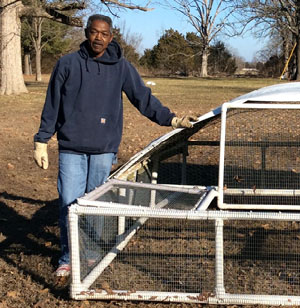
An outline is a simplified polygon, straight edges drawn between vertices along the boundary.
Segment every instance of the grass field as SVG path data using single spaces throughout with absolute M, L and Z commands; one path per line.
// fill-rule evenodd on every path
M 25 78 L 29 93 L 15 96 L 0 96 L 0 143 L 0 252 L 0 307 L 18 308 L 31 307 L 125 307 L 201 307 L 197 305 L 163 304 L 144 303 L 140 304 L 127 302 L 118 303 L 88 302 L 75 302 L 69 300 L 67 286 L 57 286 L 54 273 L 59 255 L 59 243 L 57 194 L 56 189 L 57 165 L 57 143 L 55 137 L 49 142 L 49 169 L 43 170 L 36 166 L 32 159 L 33 143 L 33 137 L 38 129 L 49 76 L 43 76 L 44 83 L 36 83 L 31 76 Z M 154 94 L 167 106 L 179 116 L 190 114 L 201 115 L 238 96 L 265 86 L 285 82 L 278 79 L 232 78 L 182 79 L 144 78 L 145 81 L 153 81 L 157 84 L 151 87 Z M 124 133 L 118 156 L 118 163 L 115 167 L 124 163 L 134 154 L 146 146 L 149 142 L 170 131 L 170 127 L 160 127 L 141 116 L 135 108 L 125 98 L 124 105 Z

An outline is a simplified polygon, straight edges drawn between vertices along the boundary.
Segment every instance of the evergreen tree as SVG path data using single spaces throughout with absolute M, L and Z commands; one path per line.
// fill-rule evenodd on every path
M 143 56 L 140 60 L 140 63 L 162 71 L 167 74 L 173 74 L 188 75 L 192 68 L 192 49 L 188 46 L 187 42 L 182 34 L 181 34 L 176 30 L 170 29 L 166 30 L 159 40 L 157 45 L 155 45 L 151 51 L 147 50 L 145 51 Z
M 224 42 L 218 41 L 215 44 L 210 47 L 210 54 L 208 60 L 209 73 L 212 75 L 216 74 L 221 73 L 233 74 L 236 70 L 237 67 L 235 63 L 235 60 L 225 46 Z
M 133 46 L 127 43 L 123 37 L 123 36 L 119 28 L 114 28 L 113 31 L 114 38 L 120 45 L 122 49 L 124 57 L 130 62 L 135 65 L 137 65 L 139 62 L 139 55 Z

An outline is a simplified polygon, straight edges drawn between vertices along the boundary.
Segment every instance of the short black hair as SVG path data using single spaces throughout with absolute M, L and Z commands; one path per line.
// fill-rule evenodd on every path
M 95 15 L 91 15 L 88 19 L 87 22 L 86 29 L 89 29 L 93 21 L 98 20 L 106 22 L 109 26 L 110 27 L 110 31 L 112 34 L 112 27 L 113 27 L 111 18 L 108 16 L 103 15 L 99 14 L 93 14 Z

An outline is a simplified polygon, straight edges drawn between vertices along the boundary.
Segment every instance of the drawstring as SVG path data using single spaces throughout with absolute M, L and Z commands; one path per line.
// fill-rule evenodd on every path
M 86 72 L 90 72 L 89 66 L 88 61 L 89 63 L 89 58 L 84 52 L 80 51 L 81 56 L 84 58 L 85 62 L 85 64 Z M 100 67 L 100 63 L 98 61 L 94 61 L 97 63 L 98 71 L 97 75 L 98 74 L 99 76 L 101 71 Z
M 89 72 L 91 71 L 89 71 L 88 62 L 88 58 L 85 59 L 86 71 Z M 100 70 L 101 72 L 100 67 L 100 63 L 98 62 L 97 61 L 98 73 L 96 74 L 100 75 Z
M 86 58 L 85 61 L 86 67 L 86 71 L 89 72 L 88 63 L 88 58 Z

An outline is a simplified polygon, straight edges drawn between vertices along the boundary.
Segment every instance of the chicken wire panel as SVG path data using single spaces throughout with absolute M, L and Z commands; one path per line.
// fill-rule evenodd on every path
M 88 215 L 80 218 L 79 229 L 79 242 L 90 247 L 94 251 L 98 251 L 98 261 L 89 266 L 91 270 L 100 263 L 104 264 L 100 274 L 90 286 L 86 292 L 92 291 L 112 295 L 117 295 L 121 289 L 128 295 L 137 292 L 160 292 L 196 294 L 203 294 L 203 298 L 214 292 L 215 262 L 215 230 L 213 221 L 192 221 L 181 219 L 172 219 L 148 218 L 143 224 L 139 224 L 137 218 L 126 217 L 126 229 L 137 224 L 141 227 L 126 245 L 124 249 L 117 249 L 117 254 L 110 263 L 103 260 L 110 251 L 115 251 L 114 247 L 116 240 L 96 242 L 83 236 L 85 230 L 89 228 Z M 102 232 L 102 238 L 110 238 L 112 233 L 108 226 Z M 116 221 L 117 217 L 107 216 L 110 221 Z M 144 298 L 140 297 L 139 300 L 149 300 L 148 295 Z M 155 300 L 154 295 L 150 300 Z M 85 243 L 90 240 L 90 244 Z M 178 297 L 176 301 L 181 301 Z
M 97 199 L 97 201 L 103 201 L 124 204 L 129 205 L 140 206 L 144 206 L 148 207 L 151 206 L 156 207 L 156 206 L 174 209 L 191 209 L 196 204 L 199 199 L 199 195 L 179 192 L 160 190 L 156 190 L 145 188 L 137 187 L 139 188 L 123 187 L 115 187 Z
M 111 180 L 106 183 L 85 196 L 78 199 L 79 204 L 104 206 L 121 205 L 132 206 L 174 209 L 189 210 L 196 208 L 207 191 L 206 189 L 201 189 L 194 187 L 188 188 L 186 189 L 182 187 L 169 187 L 162 185 L 158 185 L 139 183 L 134 183 L 116 180 Z
M 118 217 L 111 217 L 95 215 L 81 215 L 78 220 L 79 236 L 79 244 L 80 266 L 80 276 L 82 280 L 89 274 L 96 264 L 100 262 L 103 259 L 116 243 L 118 236 Z M 130 227 L 129 223 L 131 222 L 127 221 L 126 228 Z
M 220 206 L 238 206 L 251 208 L 253 205 L 257 207 L 266 209 L 291 207 L 300 205 L 300 128 L 298 121 L 300 114 L 300 109 L 282 109 L 277 107 L 280 105 L 269 105 L 269 108 L 265 109 L 252 107 L 248 103 L 246 108 L 228 108 L 224 121 L 226 121 L 226 126 L 224 144 L 224 159 L 219 166 L 223 168 L 219 173 L 224 177 L 219 179 L 219 190 L 223 193 Z M 273 110 L 272 106 L 277 106 Z M 295 108 L 300 105 L 294 105 Z
M 216 118 L 197 130 L 185 140 L 185 143 L 182 143 L 182 148 L 180 153 L 174 153 L 174 155 L 166 156 L 161 155 L 158 172 L 158 183 L 182 184 L 208 186 L 217 186 L 218 182 L 219 151 L 220 137 L 220 118 L 216 116 Z M 168 151 L 171 152 L 171 146 Z
M 224 283 L 226 292 L 232 294 L 265 295 L 300 296 L 300 236 L 299 238 L 300 227 L 299 222 L 291 221 L 279 221 L 273 222 L 269 220 L 259 221 L 235 221 L 224 221 Z
M 71 296 L 77 299 L 110 299 L 189 302 L 224 304 L 251 304 L 298 305 L 300 301 L 299 241 L 300 217 L 297 213 L 227 211 L 188 211 L 157 209 L 139 209 L 135 207 L 124 209 L 102 208 L 72 205 L 69 215 L 70 227 L 72 275 Z M 77 240 L 83 235 L 81 230 L 89 227 L 80 221 L 88 222 L 91 215 L 97 215 L 111 219 L 125 217 L 127 223 L 124 233 L 115 237 L 115 241 L 100 243 L 101 251 L 105 251 L 92 267 L 91 272 L 85 277 L 80 279 L 80 273 L 77 269 L 77 244 L 86 240 Z M 108 238 L 112 235 L 108 226 L 103 232 L 103 238 Z

